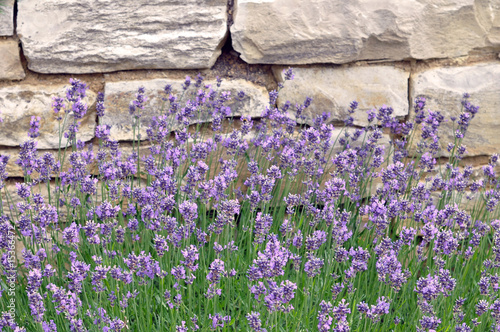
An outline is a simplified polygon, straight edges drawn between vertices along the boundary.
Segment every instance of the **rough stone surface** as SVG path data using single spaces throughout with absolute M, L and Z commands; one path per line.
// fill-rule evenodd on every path
M 38 148 L 43 149 L 58 148 L 59 144 L 59 125 L 52 110 L 52 98 L 58 96 L 64 96 L 67 85 L 50 85 L 40 86 L 23 84 L 19 85 L 0 88 L 0 108 L 1 112 L 0 116 L 5 121 L 0 124 L 0 143 L 4 146 L 18 146 L 28 138 L 27 134 L 29 130 L 31 116 L 37 116 L 41 118 L 40 125 L 40 137 L 37 138 L 38 142 Z M 96 94 L 87 90 L 87 97 L 83 100 L 89 104 L 89 110 L 84 118 L 80 120 L 81 126 L 77 135 L 77 138 L 83 141 L 88 141 L 94 136 L 96 115 L 92 108 L 95 101 Z M 67 126 L 72 120 L 72 116 L 68 116 Z M 66 140 L 63 136 L 62 145 L 66 145 Z
M 111 82 L 105 84 L 105 102 L 106 112 L 102 123 L 112 125 L 111 129 L 110 138 L 117 140 L 133 140 L 133 120 L 129 113 L 129 105 L 131 101 L 135 99 L 135 95 L 140 86 L 144 86 L 148 100 L 145 104 L 141 119 L 141 128 L 140 133 L 143 139 L 147 138 L 146 130 L 153 116 L 158 116 L 164 102 L 162 98 L 166 97 L 163 91 L 164 87 L 168 84 L 172 85 L 173 94 L 180 97 L 182 94 L 182 88 L 183 80 L 154 79 L 146 81 L 133 81 Z M 259 117 L 268 103 L 268 98 L 267 91 L 263 88 L 248 82 L 241 80 L 223 81 L 219 91 L 230 91 L 232 98 L 226 105 L 232 108 L 232 115 L 237 116 L 244 116 Z M 211 117 L 207 114 L 196 120 L 191 123 L 207 122 L 211 122 Z M 245 91 L 245 97 L 241 100 L 236 100 L 239 91 Z M 205 84 L 211 84 L 216 90 L 216 82 L 205 82 Z M 188 97 L 185 96 L 181 102 L 184 106 Z M 194 91 L 194 87 L 190 87 L 187 93 Z
M 498 83 L 500 79 L 500 63 L 487 63 L 464 67 L 437 68 L 411 76 L 411 100 L 420 96 L 426 98 L 427 102 L 426 109 L 440 111 L 448 120 L 451 116 L 458 117 L 461 111 L 461 101 L 463 93 L 467 92 L 471 95 L 470 100 L 472 104 L 480 106 L 479 111 L 472 120 L 462 144 L 466 145 L 468 152 L 467 156 L 488 155 L 500 152 L 500 137 L 499 133 L 500 123 L 500 87 Z M 450 122 L 444 124 L 440 132 L 442 152 L 445 155 L 447 143 L 454 141 L 452 126 Z
M 23 0 L 18 2 L 18 33 L 31 70 L 43 73 L 82 73 L 105 72 L 130 69 L 183 68 L 207 68 L 212 66 L 219 55 L 221 46 L 227 32 L 227 0 L 191 0 L 179 1 L 175 0 L 155 1 L 103 1 L 49 0 L 45 1 L 31 0 Z
M 0 61 L 0 80 L 20 80 L 25 77 L 25 73 L 21 63 L 20 55 L 20 51 L 17 42 L 13 40 L 0 40 L 0 57 L 3 61 Z
M 15 0 L 5 0 L 1 2 L 0 11 L 0 36 L 12 36 L 14 33 L 14 19 L 13 15 L 14 11 L 14 4 Z
M 402 60 L 408 58 L 422 59 L 455 57 L 469 54 L 471 50 L 483 48 L 500 48 L 500 2 L 496 0 L 444 0 L 394 0 L 384 1 L 362 0 L 357 1 L 331 0 L 239 0 L 236 5 L 234 19 L 231 31 L 233 47 L 247 63 L 286 64 L 336 63 L 345 63 L 360 60 Z
M 320 66 L 306 68 L 294 68 L 295 80 L 285 82 L 285 86 L 280 92 L 278 103 L 282 105 L 289 100 L 293 105 L 302 103 L 308 95 L 313 99 L 311 105 L 303 114 L 308 118 L 301 122 L 312 125 L 315 117 L 325 112 L 331 112 L 331 120 L 341 121 L 345 120 L 348 114 L 347 110 L 351 102 L 355 100 L 359 103 L 358 110 L 353 114 L 354 124 L 364 126 L 368 124 L 367 115 L 368 110 L 385 105 L 393 107 L 395 116 L 404 116 L 408 114 L 408 105 L 407 90 L 409 73 L 389 66 L 371 66 L 367 67 L 335 68 Z M 278 80 L 284 82 L 283 67 L 277 65 L 273 70 Z

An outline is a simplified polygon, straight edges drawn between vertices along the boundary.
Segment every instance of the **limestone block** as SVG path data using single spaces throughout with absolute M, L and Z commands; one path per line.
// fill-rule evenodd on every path
M 31 116 L 35 116 L 40 117 L 40 137 L 37 138 L 39 149 L 59 148 L 59 124 L 52 109 L 52 98 L 66 95 L 65 94 L 66 85 L 33 85 L 23 84 L 0 88 L 0 116 L 4 121 L 0 125 L 0 144 L 6 146 L 17 146 L 28 139 L 28 134 Z M 80 120 L 81 124 L 76 138 L 85 141 L 91 140 L 94 135 L 96 120 L 95 111 L 91 111 L 92 107 L 95 102 L 96 94 L 89 90 L 87 96 L 84 100 L 88 105 L 89 109 L 84 118 Z M 70 114 L 66 122 L 66 127 L 74 121 Z M 65 146 L 67 140 L 63 136 L 61 145 Z
M 382 1 L 364 0 L 356 1 L 330 0 L 239 0 L 236 4 L 233 24 L 231 28 L 232 43 L 235 50 L 240 53 L 243 60 L 249 63 L 279 64 L 346 63 L 361 60 L 378 60 L 387 61 L 411 58 L 420 59 L 457 57 L 468 54 L 471 50 L 491 47 L 500 48 L 500 2 L 493 0 L 476 1 L 472 0 L 396 0 Z
M 134 69 L 201 68 L 211 67 L 219 55 L 227 29 L 227 0 L 203 0 L 130 1 L 90 0 L 86 1 L 66 0 L 23 0 L 18 2 L 18 33 L 31 70 L 43 73 L 90 73 Z
M 414 100 L 418 97 L 425 97 L 427 102 L 425 110 L 430 109 L 434 111 L 440 111 L 448 120 L 451 116 L 458 118 L 462 107 L 461 103 L 462 95 L 466 92 L 470 94 L 470 102 L 475 105 L 480 106 L 479 111 L 472 120 L 462 143 L 466 146 L 468 152 L 466 156 L 491 155 L 500 151 L 500 137 L 499 133 L 500 123 L 500 87 L 498 83 L 500 79 L 500 62 L 479 64 L 465 67 L 450 67 L 433 69 L 411 76 L 411 99 Z M 452 121 L 443 124 L 439 133 L 443 156 L 447 154 L 446 148 L 447 144 L 454 141 Z
M 0 80 L 20 80 L 25 77 L 25 73 L 21 63 L 20 55 L 20 51 L 17 42 L 13 40 L 0 40 L 0 57 L 3 61 L 0 61 Z
M 182 89 L 183 80 L 154 79 L 146 81 L 132 81 L 110 82 L 105 84 L 105 102 L 106 112 L 102 123 L 111 125 L 111 138 L 117 140 L 133 140 L 133 120 L 129 113 L 129 104 L 133 100 L 140 86 L 145 87 L 146 95 L 148 99 L 142 112 L 140 133 L 142 139 L 147 139 L 146 131 L 153 116 L 159 116 L 163 107 L 163 112 L 168 111 L 169 102 L 161 99 L 167 97 L 163 91 L 164 87 L 168 84 L 172 86 L 172 94 L 180 98 L 183 94 Z M 223 81 L 219 91 L 230 91 L 232 99 L 225 105 L 231 107 L 233 116 L 242 116 L 259 117 L 268 103 L 268 95 L 266 89 L 243 80 L 236 80 L 232 81 Z M 191 123 L 211 122 L 212 118 L 210 114 L 202 111 L 199 117 L 192 119 Z M 191 92 L 196 92 L 195 86 L 191 86 L 180 101 L 182 107 L 185 106 L 186 101 L 192 98 Z M 203 83 L 212 85 L 212 89 L 217 90 L 216 81 Z M 174 115 L 172 117 L 172 130 L 177 128 Z M 241 99 L 237 98 L 239 91 L 245 92 L 245 96 Z
M 408 103 L 407 90 L 409 73 L 389 66 L 377 66 L 342 68 L 335 68 L 320 66 L 316 66 L 308 68 L 294 68 L 295 78 L 291 81 L 287 81 L 278 98 L 278 104 L 282 105 L 289 100 L 293 105 L 302 103 L 308 95 L 312 100 L 311 106 L 304 113 L 307 119 L 299 121 L 312 125 L 315 117 L 325 112 L 331 112 L 331 120 L 344 121 L 348 115 L 347 110 L 351 102 L 355 100 L 359 103 L 358 109 L 353 116 L 355 125 L 368 126 L 367 111 L 371 109 L 380 107 L 384 104 L 393 108 L 395 116 L 404 116 L 408 114 Z M 278 80 L 284 82 L 283 67 L 277 65 L 273 70 Z

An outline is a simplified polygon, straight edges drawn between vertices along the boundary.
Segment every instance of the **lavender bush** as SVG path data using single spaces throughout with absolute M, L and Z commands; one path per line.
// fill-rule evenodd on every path
M 445 117 L 438 111 L 426 110 L 424 97 L 414 101 L 415 121 L 403 123 L 392 116 L 393 110 L 386 106 L 368 112 L 369 128 L 354 128 L 352 116 L 347 118 L 339 136 L 330 123 L 328 113 L 315 117 L 313 126 L 298 125 L 311 101 L 310 97 L 294 107 L 288 102 L 279 108 L 275 107 L 279 91 L 270 92 L 270 102 L 258 123 L 247 117 L 233 118 L 227 103 L 232 98 L 245 98 L 243 92 L 235 97 L 215 86 L 206 85 L 200 75 L 194 80 L 187 78 L 179 95 L 174 94 L 171 86 L 165 86 L 163 107 L 151 123 L 140 123 L 147 100 L 144 88 L 140 88 L 129 108 L 135 134 L 132 154 L 122 154 L 119 143 L 110 139 L 110 126 L 100 123 L 105 112 L 103 95 L 99 93 L 96 108 L 99 121 L 95 134 L 99 145 L 78 141 L 79 121 L 89 109 L 83 101 L 88 87 L 78 80 L 71 80 L 65 98 L 54 98 L 53 111 L 61 125 L 59 155 L 37 153 L 40 120 L 33 116 L 27 138 L 15 163 L 24 170 L 24 182 L 16 184 L 17 197 L 11 197 L 6 187 L 8 156 L 0 156 L 0 189 L 4 187 L 0 209 L 0 246 L 1 260 L 0 297 L 0 331 L 335 331 L 500 331 L 499 269 L 500 265 L 500 223 L 497 206 L 500 197 L 495 170 L 497 155 L 483 169 L 482 179 L 474 179 L 472 167 L 459 165 L 467 150 L 461 143 L 478 108 L 469 102 L 470 96 L 464 95 L 460 113 L 452 120 L 455 139 L 441 152 L 439 133 Z M 24 249 L 14 263 L 9 253 L 13 233 Z M 189 126 L 208 116 L 213 120 L 207 125 Z M 140 126 L 147 126 L 147 141 L 139 138 Z M 292 69 L 286 70 L 286 80 L 294 79 Z M 351 115 L 359 105 L 354 101 L 348 110 Z M 387 133 L 391 138 L 390 145 L 382 141 Z

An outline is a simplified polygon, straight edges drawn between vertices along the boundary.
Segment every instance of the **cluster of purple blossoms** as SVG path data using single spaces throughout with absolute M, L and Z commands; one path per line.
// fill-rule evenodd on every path
M 141 86 L 135 96 L 137 98 L 129 104 L 129 113 L 136 119 L 140 118 L 142 114 L 141 113 L 141 112 L 136 110 L 143 110 L 145 105 L 144 105 L 148 98 L 145 95 L 145 88 Z
M 361 247 L 357 249 L 351 248 L 349 251 L 349 255 L 352 259 L 351 265 L 349 269 L 344 271 L 347 279 L 351 279 L 355 277 L 358 272 L 362 272 L 368 270 L 368 262 L 370 255 L 368 251 Z
M 262 212 L 258 212 L 255 221 L 254 232 L 255 236 L 254 243 L 259 244 L 263 243 L 269 233 L 271 227 L 273 222 L 271 215 L 267 214 L 263 214 Z
M 212 298 L 216 295 L 220 296 L 222 294 L 222 290 L 216 286 L 220 283 L 223 276 L 227 275 L 226 274 L 224 261 L 219 259 L 215 259 L 210 265 L 209 269 L 209 273 L 207 274 L 206 279 L 209 284 L 207 291 L 205 295 L 208 299 Z
M 382 316 L 389 313 L 390 305 L 390 301 L 383 296 L 377 299 L 377 304 L 370 307 L 364 302 L 362 302 L 357 305 L 357 309 L 360 313 L 365 314 L 368 318 L 374 322 L 379 322 Z
M 264 278 L 271 278 L 284 275 L 284 269 L 289 259 L 290 251 L 281 245 L 276 235 L 271 234 L 268 238 L 265 250 L 262 252 L 258 251 L 258 258 L 253 261 L 253 265 L 249 269 L 247 273 L 249 280 L 254 281 Z
M 419 321 L 421 328 L 417 326 L 417 332 L 425 332 L 430 331 L 428 332 L 434 331 L 438 328 L 441 323 L 441 319 L 440 319 L 435 316 L 423 316 Z
M 132 253 L 128 255 L 128 258 L 123 258 L 124 262 L 130 271 L 140 278 L 139 283 L 147 283 L 146 277 L 152 280 L 157 276 L 162 278 L 166 275 L 165 271 L 161 270 L 159 262 L 153 259 L 149 252 L 147 256 L 143 250 L 138 256 Z
M 262 328 L 262 323 L 260 318 L 260 314 L 259 312 L 255 312 L 251 311 L 253 312 L 247 314 L 246 316 L 248 323 L 249 327 L 252 328 L 253 331 L 258 332 L 266 332 L 268 331 L 264 328 Z
M 392 250 L 385 250 L 383 254 L 380 255 L 377 261 L 376 265 L 378 276 L 379 281 L 383 282 L 391 286 L 395 291 L 399 291 L 402 287 L 407 281 L 411 274 L 408 270 L 402 271 L 402 264 L 399 262 L 396 251 L 391 249 Z

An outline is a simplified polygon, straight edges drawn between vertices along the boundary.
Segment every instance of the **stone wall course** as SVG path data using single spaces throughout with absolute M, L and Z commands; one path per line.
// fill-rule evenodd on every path
M 156 2 L 142 0 L 138 1 L 102 1 L 48 0 L 44 1 L 32 0 L 23 0 L 18 3 L 19 9 L 17 18 L 19 38 L 22 42 L 29 69 L 41 73 L 89 73 L 148 68 L 152 69 L 171 68 L 182 69 L 211 67 L 220 54 L 220 50 L 227 33 L 227 0 L 212 0 L 208 1 L 194 0 L 177 1 L 171 0 Z
M 409 59 L 451 58 L 466 55 L 474 50 L 486 48 L 500 49 L 500 20 L 499 22 L 500 4 L 497 0 L 461 0 L 457 1 L 445 0 L 399 0 L 381 1 L 363 0 L 352 2 L 337 0 L 241 0 L 236 3 L 234 21 L 231 30 L 233 47 L 247 63 L 277 64 L 290 65 L 320 63 L 333 63 L 340 64 L 363 60 L 374 60 L 395 61 Z

